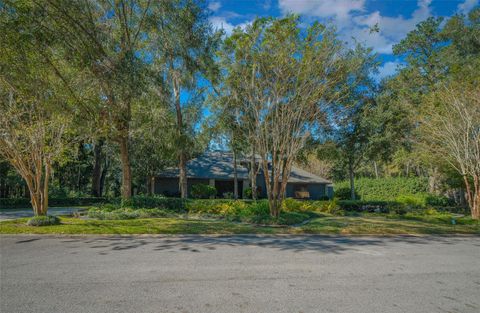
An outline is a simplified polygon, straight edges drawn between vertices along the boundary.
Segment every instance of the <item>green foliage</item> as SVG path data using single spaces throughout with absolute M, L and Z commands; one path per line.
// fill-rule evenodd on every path
M 56 225 L 60 224 L 60 220 L 58 217 L 54 216 L 34 216 L 27 221 L 27 225 L 30 226 L 45 226 Z
M 288 225 L 297 224 L 313 216 L 307 212 L 295 211 L 285 211 L 281 213 L 279 218 L 275 219 L 270 216 L 270 211 L 267 200 L 252 201 L 236 200 L 210 199 L 212 200 L 196 200 L 188 202 L 187 207 L 190 214 L 199 214 L 204 215 L 219 216 L 231 221 L 259 224 L 269 224 Z
M 191 194 L 193 198 L 202 199 L 210 198 L 215 196 L 217 193 L 216 187 L 205 184 L 196 184 L 192 186 Z
M 426 194 L 428 189 L 428 182 L 427 178 L 421 177 L 410 178 L 399 177 L 395 178 L 381 178 L 377 179 L 369 178 L 361 178 L 355 180 L 355 190 L 359 197 L 363 200 L 395 201 L 397 197 L 407 195 Z M 349 190 L 349 181 L 343 181 L 335 184 L 335 196 L 339 196 L 337 192 L 346 188 Z
M 165 209 L 170 211 L 179 212 L 183 212 L 185 209 L 185 202 L 186 200 L 178 198 L 168 198 L 160 196 L 135 196 L 127 200 L 122 200 L 118 199 L 113 203 L 121 204 L 121 207 L 144 208 L 152 208 Z
M 349 200 L 351 197 L 351 192 L 350 187 L 345 187 L 341 186 L 343 187 L 334 188 L 334 196 L 339 199 L 342 200 Z M 355 198 L 358 200 L 362 199 L 361 198 L 357 191 L 357 189 L 356 187 L 354 191 L 355 195 Z M 342 185 L 344 184 L 342 183 L 341 183 Z
M 172 216 L 172 213 L 164 209 L 152 208 L 142 208 L 138 209 L 134 208 L 113 208 L 109 206 L 109 207 L 90 208 L 88 212 L 88 217 L 103 220 L 116 220 L 133 219 L 142 218 L 163 217 L 167 217 Z

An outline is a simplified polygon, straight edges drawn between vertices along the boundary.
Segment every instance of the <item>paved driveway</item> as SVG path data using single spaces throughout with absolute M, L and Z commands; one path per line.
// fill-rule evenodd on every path
M 2 236 L 1 241 L 1 312 L 82 312 L 220 312 L 303 312 L 378 313 L 401 312 L 480 312 L 480 237 L 394 237 L 386 238 L 364 237 L 292 236 L 230 236 L 212 237 L 204 236 L 147 237 L 68 237 Z
M 0 222 L 3 220 L 9 220 L 24 217 L 29 217 L 33 216 L 33 211 L 30 207 L 30 209 L 0 209 Z M 82 209 L 78 207 L 74 208 L 66 207 L 57 207 L 55 208 L 49 208 L 48 210 L 48 214 L 51 215 L 69 215 L 73 213 Z

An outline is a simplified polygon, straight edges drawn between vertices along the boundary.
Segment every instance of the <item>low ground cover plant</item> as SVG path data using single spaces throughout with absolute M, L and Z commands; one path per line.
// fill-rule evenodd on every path
M 58 217 L 54 216 L 47 215 L 45 216 L 35 216 L 29 219 L 26 224 L 29 226 L 45 226 L 56 225 L 60 224 L 60 220 Z

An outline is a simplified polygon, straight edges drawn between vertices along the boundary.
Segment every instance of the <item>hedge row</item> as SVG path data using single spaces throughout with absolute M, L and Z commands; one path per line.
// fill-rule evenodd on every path
M 428 193 L 428 182 L 427 178 L 415 177 L 410 178 L 398 177 L 396 178 L 381 178 L 377 179 L 369 178 L 360 178 L 355 180 L 355 193 L 357 198 L 366 201 L 393 201 L 411 205 L 436 206 L 449 206 L 453 205 L 452 201 L 446 197 Z M 335 184 L 335 197 L 342 200 L 346 200 L 350 199 L 350 185 L 348 181 L 343 181 Z

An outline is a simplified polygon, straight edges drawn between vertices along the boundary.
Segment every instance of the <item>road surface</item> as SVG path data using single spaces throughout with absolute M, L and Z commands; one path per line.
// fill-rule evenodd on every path
M 33 211 L 30 207 L 29 209 L 0 209 L 0 221 L 15 219 L 23 217 L 33 217 Z M 85 208 L 79 207 L 57 207 L 48 209 L 48 214 L 57 216 L 62 215 L 70 215 L 75 212 L 85 210 Z
M 346 237 L 324 236 L 246 236 L 98 237 L 0 236 L 1 312 L 87 313 L 106 312 L 219 312 L 287 312 L 302 313 L 313 312 L 366 313 L 413 312 L 480 312 L 480 237 Z

